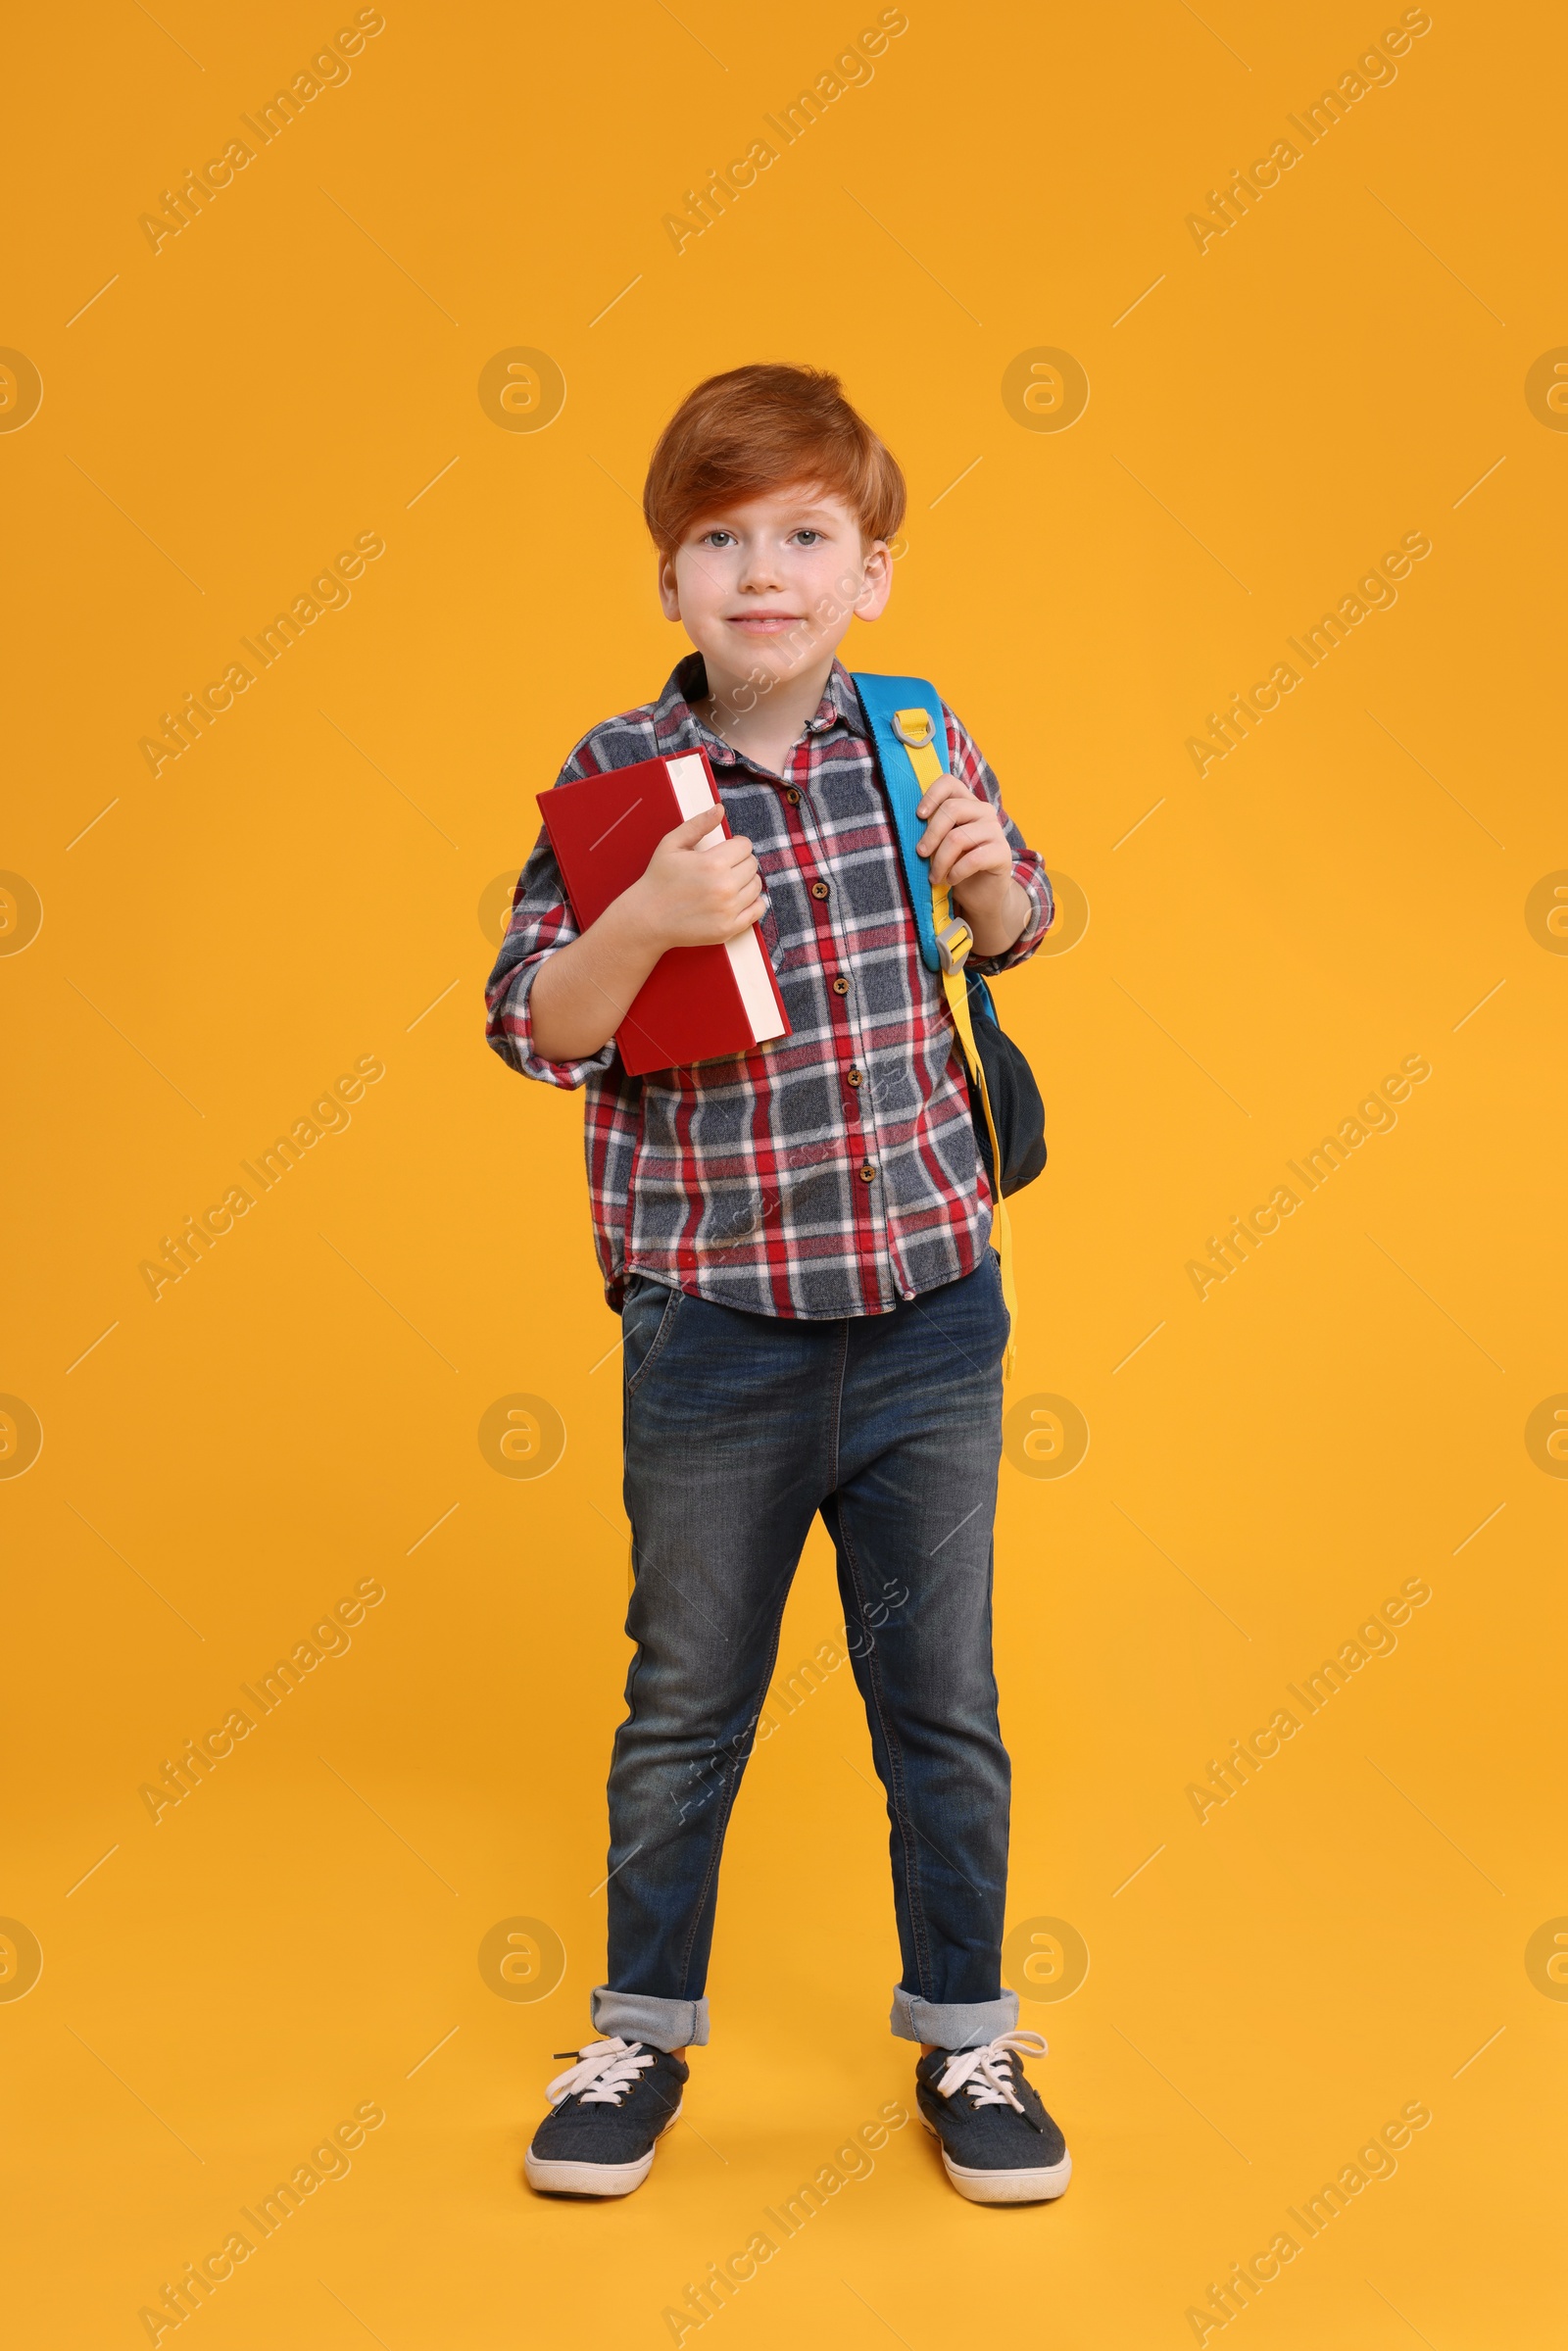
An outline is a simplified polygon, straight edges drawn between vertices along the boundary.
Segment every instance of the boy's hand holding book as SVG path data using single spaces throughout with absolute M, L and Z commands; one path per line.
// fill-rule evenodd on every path
M 715 804 L 675 827 L 662 838 L 643 876 L 621 895 L 629 917 L 643 928 L 654 951 L 649 964 L 670 948 L 720 945 L 742 935 L 761 917 L 763 894 L 760 870 L 749 839 L 720 834 L 723 808 Z
M 728 836 L 721 803 L 705 754 L 642 761 L 556 787 L 538 800 L 581 935 L 549 956 L 533 985 L 530 1009 L 536 1050 L 550 1061 L 585 1060 L 614 1037 L 624 1067 L 632 1076 L 744 1053 L 789 1032 L 789 1022 L 757 930 L 766 901 L 750 840 Z

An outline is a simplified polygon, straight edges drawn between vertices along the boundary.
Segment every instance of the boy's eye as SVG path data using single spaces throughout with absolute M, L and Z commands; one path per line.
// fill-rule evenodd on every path
M 819 530 L 807 526 L 803 526 L 792 535 L 801 544 L 816 544 L 822 539 L 823 535 Z
M 733 543 L 733 535 L 721 528 L 715 528 L 703 535 L 700 544 L 714 546 L 724 543 Z

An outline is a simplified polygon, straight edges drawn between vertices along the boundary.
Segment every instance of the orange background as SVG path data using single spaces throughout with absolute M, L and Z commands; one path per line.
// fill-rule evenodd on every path
M 1048 1101 L 1052 1164 L 1018 1204 L 1018 1407 L 998 1526 L 998 1654 L 1017 1784 L 1008 1968 L 1054 2053 L 1038 2070 L 1078 2176 L 1051 2209 L 979 2210 L 948 2188 L 916 2129 L 898 2132 L 710 2325 L 735 2346 L 970 2340 L 1148 2347 L 1195 2339 L 1187 2313 L 1412 2100 L 1433 2120 L 1258 2296 L 1253 2350 L 1561 2340 L 1561 1066 L 1567 962 L 1550 919 L 1567 835 L 1548 695 L 1560 663 L 1560 25 L 1437 6 L 1396 73 L 1200 253 L 1185 217 L 1353 67 L 1389 18 L 1150 2 L 1114 19 L 934 1 L 679 254 L 662 223 L 879 14 L 683 1 L 580 13 L 392 5 L 350 75 L 155 251 L 137 223 L 238 135 L 338 21 L 285 1 L 113 10 L 16 38 L 1 382 L 9 763 L 8 1872 L 0 1948 L 18 2339 L 104 2351 L 343 2120 L 376 2104 L 387 2118 L 214 2295 L 198 2319 L 207 2350 L 633 2345 L 890 2099 L 908 2098 L 911 2051 L 886 2034 L 896 1966 L 881 1803 L 847 1673 L 830 1673 L 756 1756 L 729 1853 L 710 1989 L 714 2036 L 649 2185 L 613 2208 L 551 2205 L 518 2181 L 553 2055 L 583 2037 L 603 1959 L 603 1775 L 619 1712 L 627 1537 L 619 1506 L 616 1326 L 600 1299 L 582 1185 L 578 1102 L 516 1083 L 481 1039 L 487 890 L 527 853 L 534 797 L 590 723 L 657 691 L 675 658 L 635 502 L 651 441 L 681 391 L 761 356 L 830 364 L 907 469 L 911 503 L 892 611 L 851 663 L 932 675 L 986 747 L 1012 811 L 1090 910 L 1078 940 L 999 991 Z M 1199 775 L 1185 744 L 1407 533 L 1433 552 L 1227 759 Z M 1240 1270 L 1200 1299 L 1185 1269 L 1405 1056 L 1433 1073 Z M 363 1056 L 385 1069 L 331 1133 L 155 1303 L 137 1268 Z M 137 745 L 364 532 L 386 551 L 179 759 L 153 775 Z M 1432 1590 L 1373 1660 L 1201 1824 L 1187 1791 L 1410 1578 Z M 157 1825 L 137 1791 L 368 1582 L 385 1591 L 353 1632 Z M 504 430 L 480 375 L 498 354 L 548 356 L 566 385 L 542 430 Z M 1028 428 L 1003 378 L 1042 349 L 1068 354 L 1091 396 L 1065 430 Z M 565 1450 L 547 1476 L 511 1478 L 481 1421 L 526 1395 L 559 1415 Z M 789 1669 L 838 1630 L 825 1545 L 813 1541 L 782 1651 Z M 1039 1397 L 1066 1399 L 1090 1434 L 1064 1478 Z M 495 1942 L 518 1919 L 520 1988 L 500 1997 Z

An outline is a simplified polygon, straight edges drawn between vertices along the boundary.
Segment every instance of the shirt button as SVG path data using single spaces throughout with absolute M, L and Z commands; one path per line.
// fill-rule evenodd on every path
M 784 797 L 789 805 L 794 806 L 800 805 L 802 795 L 798 789 L 792 787 L 785 790 Z
M 810 895 L 817 900 L 825 900 L 829 895 L 829 885 L 823 881 L 815 881 L 810 886 Z
M 841 976 L 834 979 L 831 984 L 832 992 L 841 997 L 846 996 L 849 991 L 849 981 Z
M 863 1073 L 858 1068 L 852 1067 L 847 1073 L 847 1082 L 853 1088 L 858 1088 L 863 1082 Z
M 859 1177 L 862 1182 L 868 1184 L 874 1181 L 877 1171 L 873 1164 L 868 1161 L 862 1163 L 858 1171 Z

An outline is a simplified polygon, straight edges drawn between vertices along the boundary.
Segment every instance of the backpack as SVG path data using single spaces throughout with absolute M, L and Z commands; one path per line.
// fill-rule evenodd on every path
M 1043 1102 L 1027 1058 L 1002 1028 L 986 981 L 964 970 L 972 942 L 968 927 L 954 908 L 949 888 L 935 885 L 916 846 L 925 828 L 916 811 L 923 792 L 947 770 L 945 718 L 935 689 L 925 680 L 854 673 L 854 681 L 871 730 L 882 783 L 888 799 L 924 963 L 940 974 L 963 1057 L 978 1150 L 993 1197 L 996 1237 L 1006 1303 L 1016 1327 L 1006 1198 L 1037 1179 L 1047 1163 Z

